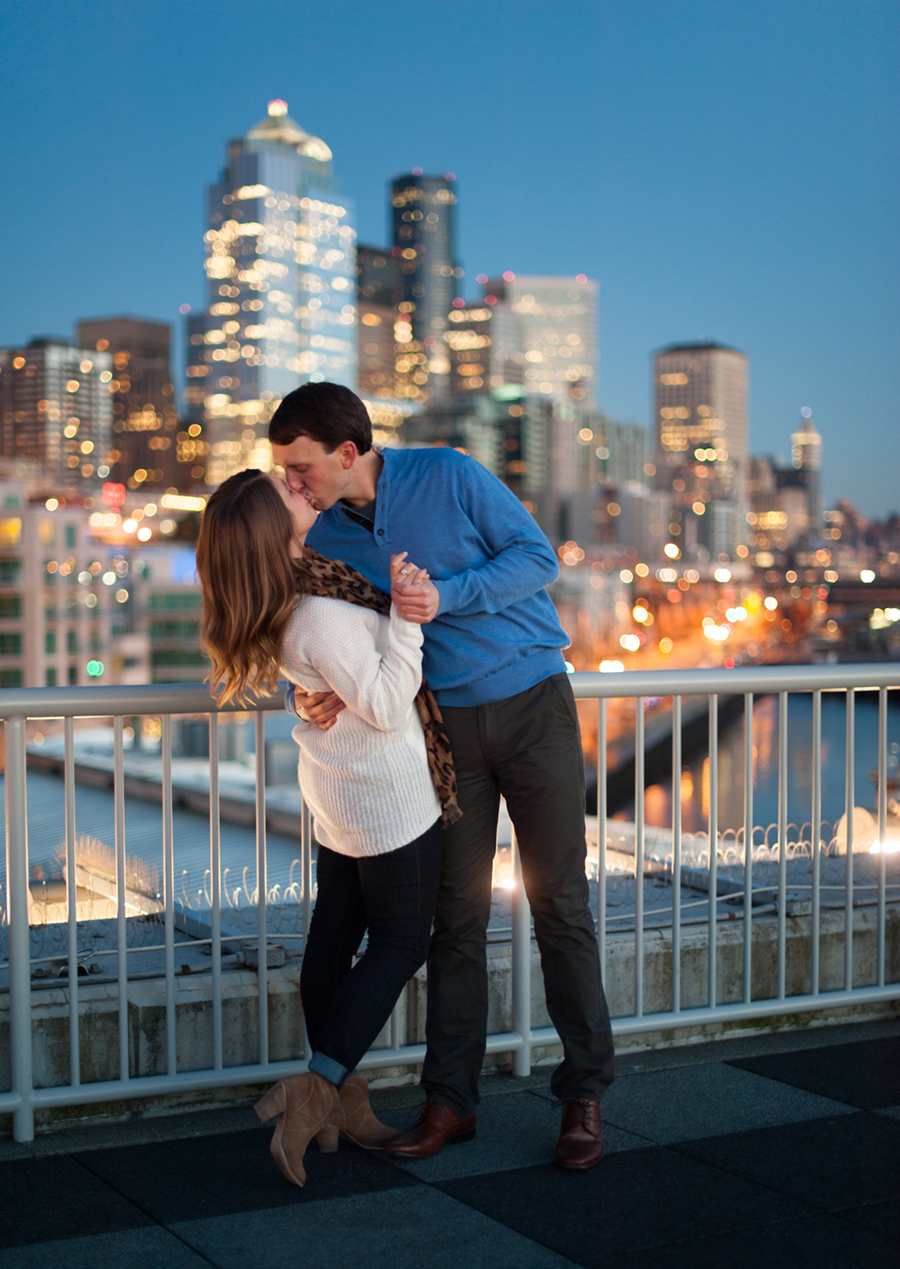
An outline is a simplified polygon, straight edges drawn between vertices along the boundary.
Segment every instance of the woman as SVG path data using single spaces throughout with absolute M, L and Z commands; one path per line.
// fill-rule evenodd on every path
M 269 474 L 249 469 L 226 480 L 208 501 L 198 544 L 197 563 L 203 594 L 202 637 L 212 662 L 211 681 L 221 687 L 220 701 L 244 700 L 249 692 L 272 690 L 281 672 L 307 691 L 334 690 L 348 707 L 326 732 L 301 722 L 293 731 L 300 748 L 299 775 L 305 798 L 316 820 L 318 896 L 306 943 L 300 986 L 312 1056 L 307 1074 L 281 1079 L 254 1108 L 261 1122 L 279 1115 L 270 1150 L 282 1171 L 295 1185 L 304 1185 L 303 1154 L 313 1134 L 324 1151 L 336 1150 L 339 1129 L 367 1148 L 377 1148 L 396 1135 L 374 1117 L 369 1106 L 367 1083 L 351 1074 L 384 1025 L 406 982 L 425 960 L 439 884 L 441 806 L 432 780 L 423 729 L 414 703 L 422 681 L 422 627 L 401 619 L 393 608 L 388 618 L 356 602 L 311 592 L 304 541 L 318 514 L 303 497 Z M 428 575 L 407 563 L 405 553 L 391 557 L 391 576 L 418 582 Z M 338 593 L 349 595 L 369 583 L 337 563 L 344 582 Z M 368 951 L 354 966 L 352 960 L 367 929 Z

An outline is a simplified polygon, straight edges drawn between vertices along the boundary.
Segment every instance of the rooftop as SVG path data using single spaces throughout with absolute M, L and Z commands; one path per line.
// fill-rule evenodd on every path
M 330 1269 L 365 1263 L 367 1269 L 505 1269 L 617 1268 L 820 1264 L 835 1268 L 896 1263 L 900 1252 L 900 1019 L 621 1054 L 617 1079 L 603 1104 L 607 1158 L 585 1175 L 561 1172 L 551 1161 L 559 1120 L 546 1069 L 519 1081 L 503 1074 L 483 1079 L 476 1139 L 426 1160 L 400 1162 L 342 1141 L 337 1154 L 306 1153 L 307 1186 L 295 1189 L 279 1174 L 267 1150 L 272 1127 L 259 1128 L 249 1106 L 257 1091 L 244 1089 L 246 1105 L 142 1119 L 136 1107 L 124 1122 L 58 1128 L 26 1145 L 0 1140 L 0 1261 L 9 1266 L 135 1264 L 183 1269 L 279 1269 L 307 1263 Z M 396 1127 L 408 1126 L 422 1097 L 416 1087 L 375 1090 L 375 1112 Z
M 268 102 L 268 114 L 247 133 L 248 139 L 283 143 L 292 147 L 302 154 L 321 162 L 330 162 L 333 156 L 329 147 L 320 139 L 308 133 L 287 114 L 287 103 L 279 99 Z

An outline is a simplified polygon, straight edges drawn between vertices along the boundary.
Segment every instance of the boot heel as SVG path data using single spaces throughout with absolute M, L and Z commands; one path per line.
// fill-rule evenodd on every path
M 326 1154 L 337 1153 L 339 1148 L 339 1129 L 334 1124 L 329 1124 L 322 1128 L 316 1135 L 316 1140 L 321 1153 Z
M 461 1144 L 473 1140 L 476 1134 L 475 1129 L 469 1131 L 449 1138 L 448 1137 L 447 1144 L 451 1145 L 456 1144 Z
M 253 1109 L 259 1121 L 263 1123 L 283 1113 L 285 1106 L 285 1094 L 283 1084 L 280 1080 L 256 1103 Z

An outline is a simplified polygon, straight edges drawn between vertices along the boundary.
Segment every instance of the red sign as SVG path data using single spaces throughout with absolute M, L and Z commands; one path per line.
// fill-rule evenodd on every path
M 102 501 L 104 505 L 111 507 L 121 507 L 124 503 L 126 495 L 126 488 L 124 484 L 113 482 L 105 482 L 102 487 Z

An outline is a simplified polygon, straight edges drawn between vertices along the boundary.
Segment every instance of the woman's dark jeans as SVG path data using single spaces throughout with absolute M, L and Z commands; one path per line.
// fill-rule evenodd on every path
M 318 893 L 303 961 L 300 986 L 308 1037 L 314 1054 L 309 1067 L 339 1086 L 369 1048 L 388 1019 L 404 986 L 427 957 L 441 871 L 441 833 L 438 821 L 415 841 L 388 853 L 356 859 L 319 846 L 317 857 Z M 354 966 L 353 957 L 368 929 L 368 949 Z

